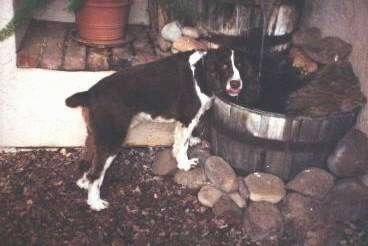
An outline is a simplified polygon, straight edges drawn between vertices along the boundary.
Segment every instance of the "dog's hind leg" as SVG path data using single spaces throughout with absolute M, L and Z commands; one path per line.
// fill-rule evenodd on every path
M 100 166 L 100 163 L 103 163 L 104 163 L 101 172 L 100 170 L 100 175 L 91 182 L 88 189 L 88 197 L 87 202 L 90 207 L 94 210 L 99 211 L 108 207 L 109 203 L 106 201 L 101 199 L 100 194 L 100 189 L 102 185 L 107 169 L 108 169 L 115 158 L 117 154 L 107 154 L 107 152 L 102 152 L 104 153 L 97 153 L 97 157 L 93 160 L 99 163 L 99 164 L 94 164 Z M 91 171 L 96 173 L 96 170 Z M 98 150 L 97 152 L 101 151 L 102 150 Z
M 88 172 L 87 177 L 90 182 L 88 189 L 88 197 L 87 202 L 93 210 L 97 210 L 98 211 L 104 209 L 108 206 L 108 202 L 101 199 L 100 193 L 100 189 L 103 183 L 106 172 L 115 158 L 126 135 L 129 125 L 131 117 L 125 114 L 123 119 L 120 115 L 114 115 L 110 112 L 101 110 L 99 112 L 95 112 L 95 116 L 91 122 L 91 129 L 95 150 L 93 156 L 92 164 L 90 169 Z
M 77 181 L 77 185 L 82 189 L 84 189 L 88 190 L 90 183 L 87 177 L 87 173 L 88 169 L 90 169 L 94 154 L 94 149 L 95 149 L 92 136 L 89 132 L 88 134 L 85 143 L 85 148 L 83 151 L 81 159 L 79 162 L 79 169 L 84 172 L 83 176 Z

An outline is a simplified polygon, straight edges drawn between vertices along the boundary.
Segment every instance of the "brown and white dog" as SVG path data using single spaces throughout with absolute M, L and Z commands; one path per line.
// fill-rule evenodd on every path
M 191 138 L 192 132 L 197 125 L 203 113 L 210 108 L 214 94 L 224 92 L 233 97 L 239 94 L 244 85 L 246 74 L 250 67 L 242 52 L 224 48 L 216 50 L 204 51 L 194 51 L 181 53 L 150 63 L 130 68 L 113 74 L 101 80 L 87 91 L 77 93 L 66 99 L 66 105 L 70 107 L 83 106 L 84 117 L 86 121 L 88 134 L 86 141 L 86 154 L 82 161 L 90 165 L 90 169 L 76 183 L 81 188 L 88 190 L 88 197 L 87 202 L 93 210 L 102 210 L 108 206 L 108 202 L 100 199 L 100 189 L 106 172 L 116 156 L 133 118 L 138 114 L 145 114 L 153 119 L 158 118 L 178 121 L 175 131 L 175 137 L 172 152 L 177 161 L 178 168 L 186 171 L 198 163 L 198 159 L 188 159 L 187 152 L 190 142 L 195 143 L 199 139 Z

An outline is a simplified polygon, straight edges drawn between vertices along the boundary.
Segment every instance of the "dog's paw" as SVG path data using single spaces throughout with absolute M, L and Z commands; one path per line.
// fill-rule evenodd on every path
M 190 137 L 189 142 L 189 146 L 192 146 L 190 147 L 200 144 L 202 140 L 198 137 Z
M 79 188 L 87 190 L 89 189 L 90 183 L 86 176 L 86 174 L 84 174 L 82 178 L 79 179 L 76 183 Z
M 87 200 L 87 202 L 91 209 L 96 211 L 100 211 L 107 208 L 109 206 L 109 202 L 106 201 L 101 199 L 94 199 L 92 200 Z
M 188 171 L 193 167 L 197 165 L 198 165 L 199 161 L 199 159 L 197 158 L 194 158 L 190 159 L 185 160 L 187 161 L 182 161 L 178 163 L 178 169 L 186 171 Z

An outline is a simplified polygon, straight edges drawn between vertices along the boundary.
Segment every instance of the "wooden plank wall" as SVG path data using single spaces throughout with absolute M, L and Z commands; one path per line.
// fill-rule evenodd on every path
M 353 51 L 350 58 L 355 72 L 360 79 L 362 89 L 368 99 L 368 27 L 367 23 L 368 17 L 368 0 L 322 0 L 309 0 L 305 2 L 304 12 L 301 25 L 309 27 L 315 26 L 321 29 L 324 36 L 337 36 L 352 44 L 353 48 Z M 358 128 L 359 128 L 368 134 L 368 108 L 366 105 L 361 114 L 358 123 Z

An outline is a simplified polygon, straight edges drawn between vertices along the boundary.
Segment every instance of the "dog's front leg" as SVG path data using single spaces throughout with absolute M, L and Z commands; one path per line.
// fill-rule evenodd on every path
M 177 161 L 177 165 L 179 169 L 187 171 L 193 166 L 197 165 L 198 164 L 198 160 L 197 158 L 189 159 L 187 155 L 187 152 L 191 135 L 195 126 L 191 123 L 188 127 L 185 127 L 182 123 L 178 122 L 176 126 L 174 136 L 173 155 Z

